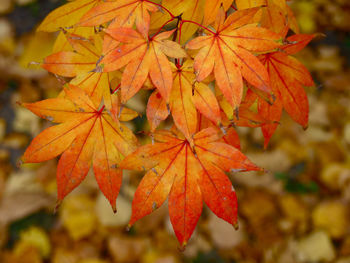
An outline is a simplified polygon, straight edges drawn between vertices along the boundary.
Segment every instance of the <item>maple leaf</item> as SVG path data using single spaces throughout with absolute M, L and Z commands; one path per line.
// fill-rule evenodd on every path
M 199 23 L 203 20 L 204 11 L 203 6 L 206 0 L 162 0 L 162 6 L 168 10 L 171 10 L 172 15 L 177 16 L 181 16 L 182 19 L 189 20 Z M 157 12 L 151 15 L 151 24 L 150 28 L 158 30 L 161 26 L 172 18 L 169 13 L 165 12 L 163 13 Z M 195 33 L 199 26 L 192 23 L 187 23 L 181 26 L 181 42 L 184 43 Z
M 85 13 L 86 13 L 97 4 L 104 0 L 75 0 L 64 5 L 56 9 L 49 14 L 39 26 L 36 31 L 41 31 L 52 32 L 57 31 L 61 28 L 69 27 L 77 23 Z
M 125 158 L 121 165 L 125 169 L 143 170 L 150 169 L 143 178 L 135 193 L 132 205 L 132 216 L 128 225 L 133 225 L 136 221 L 160 207 L 169 194 L 169 215 L 176 235 L 180 243 L 185 246 L 193 231 L 201 214 L 203 200 L 216 215 L 233 225 L 237 226 L 237 200 L 235 192 L 229 179 L 224 172 L 234 170 L 247 171 L 260 169 L 252 163 L 237 149 L 227 144 L 218 141 L 220 137 L 215 128 L 207 128 L 193 135 L 193 146 L 179 134 L 175 134 L 170 131 L 158 131 L 153 135 L 157 143 L 140 147 L 133 153 Z
M 269 29 L 277 33 L 283 34 L 284 31 L 287 32 L 289 27 L 288 28 L 287 14 L 288 14 L 286 1 L 284 0 L 266 0 L 265 3 L 266 7 L 263 7 L 262 10 L 261 26 Z
M 318 34 L 297 34 L 291 36 L 286 39 L 284 44 L 280 49 L 284 51 L 286 53 L 290 55 L 298 53 L 300 51 L 315 38 Z
M 93 53 L 90 54 L 74 52 L 75 51 L 60 51 L 62 52 L 55 53 L 45 58 L 41 66 L 46 70 L 52 73 L 65 77 L 74 77 L 80 74 L 89 72 L 93 70 L 99 57 Z M 82 52 L 82 49 L 78 50 Z M 86 40 L 86 45 L 88 42 Z
M 161 96 L 158 91 L 154 91 L 151 95 L 148 101 L 146 115 L 147 113 L 147 118 L 150 125 L 150 128 L 151 132 L 154 132 L 161 122 L 162 121 L 166 119 L 169 115 L 169 110 L 166 103 Z
M 191 142 L 193 133 L 196 133 L 197 125 L 197 109 L 205 116 L 216 124 L 220 124 L 221 119 L 219 106 L 213 93 L 208 86 L 202 83 L 195 83 L 195 76 L 193 72 L 193 60 L 186 60 L 183 65 L 177 67 L 173 66 L 173 77 L 174 79 L 170 97 L 170 108 L 174 122 L 179 130 L 184 134 L 187 139 Z
M 221 127 L 220 129 L 211 121 L 201 114 L 199 114 L 198 119 L 198 126 L 197 130 L 198 132 L 202 130 L 210 127 L 216 129 L 218 133 L 224 131 L 224 135 L 219 141 L 230 145 L 240 150 L 241 146 L 240 145 L 240 141 L 239 136 L 237 132 L 233 126 L 228 124 L 227 127 Z
M 271 105 L 260 98 L 258 100 L 258 107 L 260 115 L 269 120 L 279 122 L 283 109 L 285 109 L 292 119 L 307 129 L 308 121 L 309 106 L 306 92 L 302 86 L 313 86 L 314 84 L 312 77 L 306 68 L 298 60 L 291 56 L 303 48 L 313 39 L 314 35 L 295 35 L 287 38 L 288 43 L 281 48 L 282 51 L 278 51 L 260 56 L 260 59 L 267 68 L 271 81 L 271 86 L 276 97 L 275 102 Z M 265 148 L 277 127 L 277 124 L 267 124 L 262 127 L 263 134 L 265 138 Z
M 136 137 L 133 134 L 125 125 L 119 123 L 115 123 L 109 115 L 101 109 L 97 108 L 84 91 L 74 86 L 69 86 L 64 89 L 65 93 L 65 98 L 60 98 L 50 99 L 34 103 L 24 103 L 22 105 L 37 115 L 41 117 L 60 124 L 48 128 L 39 134 L 31 143 L 23 155 L 22 160 L 25 163 L 35 163 L 49 160 L 61 154 L 57 169 L 57 180 L 58 202 L 62 201 L 64 197 L 80 184 L 87 174 L 92 164 L 96 180 L 101 190 L 115 210 L 116 200 L 121 185 L 122 171 L 118 166 L 123 157 L 135 150 L 137 143 Z
M 231 6 L 233 0 L 162 0 L 162 6 L 167 10 L 171 10 L 171 14 L 175 17 L 181 16 L 181 19 L 193 22 L 195 23 L 184 23 L 181 27 L 181 43 L 186 43 L 193 35 L 199 27 L 198 24 L 208 25 L 215 21 L 216 16 L 221 6 L 226 12 Z M 151 29 L 157 29 L 162 26 L 165 22 L 170 20 L 173 17 L 167 12 L 162 13 L 158 12 L 151 15 Z
M 93 39 L 87 39 L 81 36 L 67 33 L 66 37 L 71 46 L 71 50 L 57 52 L 45 58 L 43 63 L 41 66 L 48 71 L 55 74 L 66 77 L 74 77 L 70 83 L 83 89 L 90 97 L 95 104 L 100 104 L 101 100 L 103 99 L 107 109 L 111 109 L 112 105 L 111 96 L 111 87 L 110 82 L 113 77 L 112 73 L 98 72 L 93 71 L 100 59 L 102 51 L 102 40 L 99 35 L 95 35 Z
M 61 30 L 58 35 L 55 42 L 51 52 L 52 54 L 57 53 L 63 51 L 75 51 L 72 47 L 71 41 L 69 40 L 69 36 L 74 35 L 78 36 L 82 39 L 85 39 L 91 41 L 91 39 L 95 37 L 93 36 L 97 33 L 96 32 L 94 28 L 82 27 L 78 27 L 80 28 L 74 28 Z
M 117 41 L 125 44 L 108 53 L 101 61 L 99 66 L 104 72 L 108 72 L 116 70 L 126 66 L 121 79 L 121 99 L 123 104 L 136 94 L 145 82 L 149 74 L 153 83 L 165 101 L 168 102 L 171 89 L 173 84 L 171 69 L 171 63 L 167 57 L 179 58 L 188 56 L 178 43 L 168 40 L 167 39 L 173 34 L 174 30 L 161 33 L 151 38 L 145 37 L 135 30 L 128 28 L 115 28 L 113 29 L 106 29 L 106 33 L 112 37 Z
M 211 90 L 208 86 L 202 83 L 195 83 L 193 87 L 193 93 L 192 100 L 194 104 L 198 111 L 212 122 L 217 126 L 221 126 L 221 117 L 219 104 L 215 96 Z
M 110 31 L 116 28 L 121 28 L 125 27 L 132 28 L 135 22 L 138 30 L 145 37 L 149 36 L 148 35 L 150 24 L 150 18 L 149 14 L 146 10 L 154 12 L 157 11 L 159 7 L 152 2 L 130 1 L 130 3 L 111 1 L 113 3 L 107 3 L 99 7 L 88 14 L 78 25 L 89 26 L 93 25 L 95 26 L 100 25 L 101 21 L 104 21 L 109 18 L 105 15 L 106 13 L 113 18 L 107 26 Z M 108 54 L 119 46 L 120 42 L 117 41 L 107 34 L 105 34 L 104 39 L 103 47 L 103 51 L 104 55 Z M 138 9 L 138 12 L 134 11 Z
M 259 21 L 261 22 L 261 26 L 269 29 L 277 33 L 285 34 L 289 27 L 291 29 L 296 33 L 299 33 L 299 29 L 297 21 L 290 7 L 287 5 L 286 0 L 257 0 L 253 1 L 239 0 L 235 0 L 236 5 L 239 10 L 256 7 L 262 6 L 261 10 L 257 16 L 257 22 Z
M 194 66 L 197 81 L 201 83 L 213 70 L 217 84 L 225 97 L 232 106 L 237 110 L 242 99 L 243 91 L 243 82 L 242 77 L 244 77 L 248 83 L 261 90 L 268 92 L 270 91 L 268 74 L 266 70 L 259 60 L 251 52 L 265 52 L 277 48 L 280 44 L 276 43 L 280 36 L 266 29 L 258 27 L 255 25 L 246 25 L 260 8 L 254 8 L 252 9 L 242 10 L 235 12 L 225 20 L 225 14 L 222 9 L 217 19 L 215 27 L 216 32 L 209 32 L 211 35 L 197 37 L 189 42 L 186 47 L 190 49 L 200 49 L 194 60 Z
M 170 100 L 170 106 L 171 112 L 174 122 L 177 127 L 184 135 L 188 140 L 192 140 L 192 135 L 196 132 L 197 126 L 197 111 L 195 106 L 192 100 L 192 85 L 194 77 L 193 70 L 191 66 L 191 61 L 187 61 L 182 67 L 178 69 L 175 66 L 173 69 L 174 79 L 173 86 L 171 91 Z
M 247 92 L 245 97 L 240 106 L 238 111 L 233 108 L 227 101 L 219 89 L 215 86 L 215 91 L 217 100 L 221 108 L 222 118 L 222 124 L 226 127 L 234 126 L 247 127 L 260 127 L 267 124 L 276 124 L 276 121 L 266 118 L 258 113 L 259 112 L 254 111 L 254 107 L 253 102 L 257 99 L 257 95 L 249 89 Z M 262 99 L 262 100 L 270 105 L 271 103 Z
M 117 123 L 120 121 L 125 122 L 130 121 L 141 115 L 139 113 L 133 110 L 121 105 L 120 99 L 120 95 L 118 93 L 114 92 L 111 96 L 112 107 L 110 110 L 106 107 L 111 116 Z M 117 92 L 120 86 L 120 85 L 118 85 L 116 89 Z
M 203 24 L 206 25 L 212 24 L 215 20 L 221 8 L 222 8 L 222 10 L 226 11 L 231 7 L 232 1 L 233 0 L 206 0 L 204 8 L 204 13 Z
M 80 22 L 76 25 L 83 26 L 97 26 L 105 23 L 112 20 L 117 21 L 120 25 L 132 27 L 135 22 L 137 30 L 144 36 L 148 35 L 150 20 L 150 16 L 148 11 L 153 12 L 158 11 L 158 6 L 153 3 L 141 0 L 116 0 L 112 1 L 107 1 L 100 4 L 93 8 L 82 17 Z

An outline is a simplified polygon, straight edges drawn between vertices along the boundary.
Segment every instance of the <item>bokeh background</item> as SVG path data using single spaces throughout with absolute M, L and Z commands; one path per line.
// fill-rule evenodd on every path
M 238 193 L 240 230 L 236 231 L 229 225 L 205 209 L 196 230 L 185 251 L 179 251 L 177 241 L 172 230 L 165 205 L 139 222 L 128 233 L 125 228 L 131 213 L 131 202 L 133 194 L 142 174 L 125 173 L 122 190 L 117 203 L 119 211 L 115 216 L 106 200 L 98 190 L 92 174 L 88 176 L 81 186 L 67 197 L 58 211 L 54 214 L 56 185 L 55 180 L 56 159 L 40 164 L 17 167 L 16 163 L 31 139 L 50 124 L 24 109 L 16 105 L 16 101 L 32 102 L 57 95 L 61 88 L 55 77 L 28 64 L 33 61 L 39 62 L 50 52 L 55 35 L 42 33 L 34 34 L 35 28 L 48 12 L 64 2 L 60 0 L 0 0 L 0 242 L 0 263 L 102 263 L 125 262 L 162 263 L 185 262 L 289 263 L 302 262 L 327 262 L 350 263 L 350 45 L 350 0 L 296 0 L 291 2 L 303 33 L 322 33 L 326 36 L 317 38 L 297 56 L 312 73 L 316 83 L 315 87 L 307 89 L 310 102 L 310 127 L 305 131 L 285 115 L 268 149 L 263 151 L 263 139 L 259 129 L 239 129 L 243 151 L 256 163 L 268 170 L 266 174 L 246 173 L 229 175 Z M 135 130 L 145 129 L 145 117 L 140 117 L 132 125 Z M 142 97 L 133 101 L 133 109 L 143 110 L 145 101 Z

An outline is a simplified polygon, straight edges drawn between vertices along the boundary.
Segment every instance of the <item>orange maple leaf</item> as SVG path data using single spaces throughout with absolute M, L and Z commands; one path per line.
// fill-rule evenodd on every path
M 246 95 L 241 104 L 238 111 L 233 108 L 227 101 L 219 89 L 215 86 L 216 98 L 219 103 L 221 108 L 222 120 L 222 124 L 226 127 L 234 126 L 247 127 L 260 127 L 267 124 L 274 124 L 276 121 L 265 118 L 259 114 L 259 112 L 253 110 L 254 106 L 253 103 L 257 100 L 257 95 L 248 89 Z M 270 103 L 269 101 L 265 103 Z
M 174 30 L 161 33 L 151 38 L 145 37 L 138 32 L 130 28 L 117 28 L 113 29 L 107 29 L 105 32 L 117 41 L 125 44 L 108 53 L 102 60 L 99 65 L 105 73 L 116 70 L 126 66 L 121 79 L 121 99 L 123 104 L 137 93 L 144 83 L 149 75 L 153 83 L 165 101 L 168 102 L 171 89 L 173 84 L 171 68 L 171 63 L 167 57 L 179 58 L 187 56 L 185 52 L 177 42 L 166 40 L 173 34 Z
M 260 59 L 267 69 L 271 80 L 271 86 L 276 98 L 275 102 L 271 105 L 267 103 L 261 98 L 258 99 L 258 109 L 261 116 L 271 121 L 279 122 L 282 114 L 282 110 L 285 109 L 292 119 L 307 129 L 308 122 L 309 106 L 307 96 L 303 86 L 309 87 L 314 85 L 313 79 L 307 69 L 298 60 L 291 56 L 302 49 L 304 47 L 313 39 L 314 35 L 295 35 L 287 38 L 287 44 L 281 47 L 281 51 L 271 53 L 260 56 Z M 277 127 L 277 124 L 267 124 L 262 127 L 263 134 L 265 138 L 265 148 Z
M 142 170 L 150 169 L 143 178 L 135 193 L 132 205 L 132 216 L 128 226 L 133 225 L 136 221 L 160 207 L 169 194 L 169 211 L 170 219 L 179 242 L 184 246 L 191 236 L 201 214 L 203 200 L 216 215 L 233 225 L 237 226 L 237 200 L 234 188 L 224 171 L 237 171 L 260 170 L 252 163 L 237 149 L 227 144 L 217 141 L 221 138 L 215 128 L 207 128 L 193 135 L 193 146 L 179 134 L 175 134 L 170 131 L 158 131 L 153 135 L 157 143 L 140 147 L 133 153 L 125 158 L 120 167 L 126 169 Z
M 114 0 L 110 1 L 105 1 L 93 8 L 82 17 L 80 22 L 76 25 L 81 26 L 98 26 L 112 20 L 117 21 L 120 25 L 132 27 L 135 23 L 138 30 L 143 36 L 147 36 L 149 29 L 150 20 L 150 16 L 148 11 L 155 12 L 159 10 L 158 6 L 151 2 L 140 0 Z
M 166 103 L 161 96 L 158 91 L 154 91 L 149 98 L 147 106 L 147 110 L 146 112 L 148 121 L 150 125 L 150 128 L 151 132 L 154 132 L 161 122 L 162 121 L 166 119 L 169 115 L 169 110 Z
M 291 9 L 286 2 L 286 0 L 257 0 L 253 1 L 239 0 L 235 0 L 236 5 L 239 10 L 261 6 L 262 7 L 256 17 L 256 22 L 260 22 L 261 26 L 271 30 L 277 33 L 283 34 L 287 33 L 288 29 L 292 29 L 295 33 L 299 33 L 299 29 L 297 21 Z
M 230 145 L 240 150 L 240 141 L 238 133 L 232 125 L 227 125 L 227 127 L 221 127 L 220 129 L 211 121 L 201 114 L 199 114 L 198 117 L 198 129 L 197 127 L 198 132 L 202 130 L 210 127 L 216 129 L 218 133 L 224 131 L 224 135 L 219 141 Z
M 189 20 L 199 23 L 203 20 L 204 12 L 204 8 L 205 0 L 162 0 L 162 6 L 168 10 L 171 10 L 173 16 L 181 16 L 182 19 Z M 165 12 L 161 13 L 162 12 L 157 12 L 152 14 L 151 19 L 151 29 L 158 30 L 161 26 L 172 18 L 169 13 Z M 198 25 L 191 23 L 185 23 L 181 28 L 181 43 L 185 43 L 196 31 L 199 27 Z
M 212 24 L 215 20 L 217 16 L 217 15 L 220 11 L 221 8 L 225 11 L 229 9 L 231 7 L 232 1 L 230 0 L 206 0 L 204 8 L 204 13 L 203 24 L 206 25 Z
M 112 108 L 111 93 L 112 88 L 110 84 L 113 77 L 111 73 L 92 71 L 96 68 L 96 64 L 99 62 L 102 52 L 102 39 L 98 34 L 92 39 L 87 39 L 78 35 L 66 33 L 66 37 L 71 47 L 72 51 L 61 51 L 53 54 L 45 58 L 41 67 L 52 73 L 65 77 L 74 77 L 70 83 L 83 89 L 90 97 L 95 104 L 100 104 L 102 99 L 108 110 Z
M 35 163 L 49 160 L 61 154 L 57 169 L 57 180 L 58 202 L 62 201 L 64 197 L 80 184 L 87 174 L 92 163 L 96 179 L 101 190 L 112 206 L 115 211 L 116 207 L 116 200 L 121 185 L 122 171 L 118 166 L 123 157 L 134 151 L 137 145 L 136 137 L 133 134 L 125 125 L 115 122 L 102 108 L 98 109 L 84 91 L 74 86 L 69 86 L 64 89 L 65 93 L 65 98 L 60 98 L 50 99 L 33 103 L 24 103 L 22 105 L 41 117 L 60 124 L 48 128 L 38 135 L 31 143 L 23 155 L 22 160 L 25 163 Z
M 216 14 L 217 14 L 221 6 L 226 10 L 230 8 L 232 1 L 230 0 L 162 0 L 162 6 L 168 10 L 171 10 L 172 16 L 181 16 L 181 19 L 196 23 L 185 23 L 181 25 L 181 44 L 186 43 L 193 35 L 199 27 L 200 22 L 201 24 L 208 25 L 215 21 Z M 172 18 L 169 13 L 165 12 L 163 13 L 157 12 L 152 14 L 151 19 L 151 29 L 157 29 Z
M 56 9 L 49 14 L 39 26 L 36 31 L 41 31 L 52 32 L 57 31 L 61 28 L 71 27 L 77 23 L 85 13 L 86 13 L 92 8 L 99 3 L 105 0 L 75 0 L 64 5 Z
M 52 54 L 45 58 L 41 66 L 48 71 L 57 75 L 65 77 L 75 77 L 80 74 L 87 73 L 95 68 L 96 63 L 99 58 L 96 48 L 92 49 L 93 45 L 90 40 L 84 38 L 76 35 L 70 35 L 67 39 L 73 40 L 74 38 L 74 42 L 78 42 L 78 39 L 80 39 L 80 45 L 75 45 L 75 46 L 72 51 L 62 51 Z M 77 50 L 75 53 L 73 50 Z
M 197 125 L 197 109 L 205 116 L 216 124 L 220 124 L 221 119 L 219 106 L 215 96 L 208 86 L 203 83 L 195 83 L 195 76 L 193 72 L 193 60 L 186 60 L 182 66 L 173 67 L 173 79 L 174 77 L 173 85 L 170 96 L 170 108 L 174 122 L 178 129 L 183 133 L 187 140 L 191 141 L 194 133 L 196 133 Z
M 266 29 L 254 25 L 247 25 L 260 8 L 253 8 L 251 9 L 236 11 L 225 20 L 225 14 L 222 9 L 218 16 L 214 27 L 216 31 L 211 31 L 209 35 L 197 37 L 189 42 L 186 47 L 190 49 L 200 49 L 194 60 L 194 65 L 197 81 L 201 82 L 213 71 L 218 86 L 229 103 L 237 110 L 243 97 L 243 77 L 252 85 L 259 89 L 268 92 L 270 91 L 268 74 L 261 62 L 250 52 L 263 52 L 270 51 L 281 45 L 276 42 L 280 36 Z

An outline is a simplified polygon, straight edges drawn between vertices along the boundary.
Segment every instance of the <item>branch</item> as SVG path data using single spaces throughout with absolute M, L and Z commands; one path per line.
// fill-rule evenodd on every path
M 182 20 L 182 23 L 187 23 L 185 22 L 190 23 L 191 23 L 196 25 L 202 28 L 215 35 L 217 34 L 217 33 L 206 27 L 196 22 L 189 20 Z

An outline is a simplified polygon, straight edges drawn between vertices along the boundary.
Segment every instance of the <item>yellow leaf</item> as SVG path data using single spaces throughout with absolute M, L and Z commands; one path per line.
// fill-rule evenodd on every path
M 44 258 L 48 258 L 48 255 L 49 257 L 51 251 L 51 247 L 49 237 L 48 237 L 46 232 L 42 229 L 37 227 L 30 227 L 30 228 L 20 233 L 20 241 L 37 248 L 40 252 L 40 253 Z
M 86 196 L 80 195 L 69 197 L 64 203 L 63 202 L 61 217 L 64 226 L 67 230 L 70 236 L 75 240 L 79 240 L 86 237 L 91 235 L 94 231 L 96 227 L 96 215 L 94 209 L 95 206 L 93 201 Z
M 28 65 L 32 62 L 39 62 L 43 61 L 43 59 L 51 53 L 54 42 L 55 39 L 53 34 L 42 32 L 30 36 L 27 42 L 24 46 L 25 47 L 23 53 L 19 60 L 19 64 L 23 67 L 28 69 Z M 32 65 L 30 66 L 31 70 L 33 68 L 40 69 L 40 66 Z

